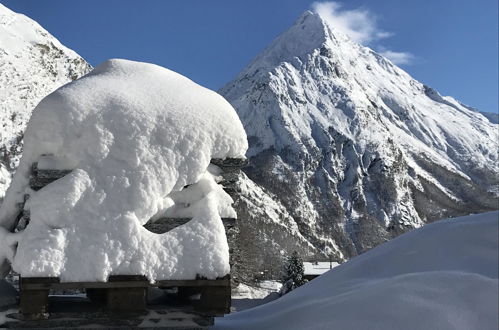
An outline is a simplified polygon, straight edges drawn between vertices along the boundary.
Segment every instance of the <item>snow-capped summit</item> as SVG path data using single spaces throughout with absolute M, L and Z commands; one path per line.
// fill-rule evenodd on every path
M 248 67 L 241 74 L 252 72 L 262 69 L 265 70 L 271 70 L 283 62 L 288 62 L 293 60 L 293 58 L 307 55 L 308 53 L 321 46 L 328 38 L 328 32 L 325 28 L 322 20 L 319 15 L 315 14 L 310 11 L 306 11 L 289 30 L 278 36 L 276 40 L 254 59 Z
M 316 13 L 306 12 L 288 30 L 283 33 L 231 82 L 220 91 L 236 109 L 245 127 L 250 143 L 248 154 L 252 165 L 246 172 L 275 202 L 273 207 L 281 211 L 267 214 L 272 220 L 262 220 L 254 206 L 255 192 L 248 192 L 245 207 L 250 220 L 239 222 L 242 226 L 250 224 L 260 232 L 263 241 L 269 241 L 281 248 L 288 249 L 290 235 L 297 242 L 293 248 L 345 258 L 352 256 L 406 230 L 440 218 L 498 209 L 498 156 L 497 152 L 498 126 L 490 122 L 481 114 L 450 97 L 445 97 L 414 79 L 387 59 L 370 49 L 354 42 L 331 26 Z M 281 231 L 275 240 L 275 224 L 283 223 L 284 218 L 287 224 L 280 226 Z M 272 230 L 265 225 L 265 221 L 272 224 Z
M 32 110 L 41 99 L 60 86 L 89 72 L 91 68 L 89 64 L 73 51 L 65 47 L 37 23 L 24 15 L 16 13 L 0 4 L 0 86 L 0 101 L 0 201 L 3 196 L 10 182 L 11 174 L 17 165 L 22 147 L 23 133 Z

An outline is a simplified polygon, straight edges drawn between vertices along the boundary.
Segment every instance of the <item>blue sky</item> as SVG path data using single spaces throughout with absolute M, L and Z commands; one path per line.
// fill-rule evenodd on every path
M 216 90 L 228 82 L 255 56 L 279 34 L 290 26 L 304 10 L 315 8 L 320 10 L 354 37 L 378 51 L 389 55 L 416 79 L 435 88 L 444 95 L 450 95 L 483 111 L 498 112 L 498 0 L 352 0 L 318 5 L 306 0 L 270 0 L 262 1 L 224 0 L 87 0 L 83 1 L 53 0 L 0 0 L 2 4 L 17 12 L 23 13 L 37 21 L 64 44 L 76 51 L 94 66 L 109 58 L 124 58 L 155 63 L 179 72 L 205 86 Z

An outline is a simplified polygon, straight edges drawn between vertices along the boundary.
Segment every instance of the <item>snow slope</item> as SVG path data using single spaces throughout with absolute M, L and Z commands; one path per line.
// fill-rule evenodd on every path
M 498 281 L 498 232 L 499 212 L 487 213 L 439 221 L 405 234 L 354 258 L 301 287 L 273 302 L 217 320 L 215 329 L 378 329 L 383 330 L 394 329 L 484 329 L 497 329 L 499 292 Z
M 238 211 L 245 216 L 239 226 L 257 228 L 257 233 L 240 241 L 252 241 L 262 248 L 288 251 L 297 250 L 305 254 L 320 254 L 345 260 L 410 229 L 441 218 L 483 212 L 498 209 L 498 154 L 499 126 L 490 122 L 481 114 L 450 97 L 443 97 L 434 90 L 415 80 L 388 60 L 370 49 L 355 43 L 326 23 L 318 14 L 306 12 L 258 56 L 231 82 L 219 91 L 236 109 L 248 133 L 250 166 L 244 171 L 260 193 L 242 190 L 245 198 Z M 270 219 L 261 220 L 257 199 L 262 195 L 269 196 L 281 211 L 267 214 Z M 277 223 L 287 227 L 273 237 Z
M 19 204 L 28 192 L 30 196 L 24 208 L 30 215 L 29 225 L 23 231 L 0 238 L 0 253 L 9 259 L 14 270 L 24 277 L 57 276 L 63 281 L 105 281 L 110 274 L 144 274 L 151 280 L 209 278 L 222 277 L 229 273 L 229 251 L 221 216 L 236 216 L 231 207 L 232 200 L 216 182 L 209 165 L 212 158 L 243 158 L 248 146 L 245 131 L 234 109 L 219 95 L 170 70 L 151 64 L 120 60 L 108 60 L 84 77 L 60 88 L 42 100 L 34 110 L 25 133 L 25 145 L 21 161 L 0 210 L 0 225 L 8 229 L 14 228 Z M 194 219 L 164 234 L 153 234 L 143 227 L 153 216 L 172 209 Z M 29 176 L 34 162 L 41 169 L 73 169 L 71 173 L 35 192 L 29 189 Z
M 40 100 L 58 87 L 83 75 L 90 71 L 91 67 L 75 52 L 65 47 L 38 24 L 26 16 L 15 13 L 0 4 L 0 147 L 0 202 L 3 197 L 11 179 L 12 174 L 18 165 L 20 154 L 22 150 L 22 139 L 25 128 L 33 109 Z

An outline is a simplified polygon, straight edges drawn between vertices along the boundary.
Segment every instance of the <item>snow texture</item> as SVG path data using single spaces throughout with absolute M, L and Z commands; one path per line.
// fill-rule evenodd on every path
M 84 77 L 62 87 L 42 100 L 33 113 L 25 134 L 25 147 L 19 167 L 0 210 L 0 224 L 5 228 L 12 228 L 18 204 L 26 192 L 31 195 L 24 208 L 30 212 L 31 221 L 23 232 L 10 234 L 3 230 L 3 247 L 0 252 L 11 261 L 14 270 L 24 276 L 59 276 L 62 281 L 105 281 L 110 274 L 144 274 L 151 280 L 172 279 L 194 279 L 197 275 L 212 278 L 229 274 L 229 252 L 220 213 L 226 213 L 232 201 L 215 182 L 208 168 L 212 158 L 243 158 L 247 148 L 246 136 L 240 120 L 230 104 L 217 94 L 172 71 L 155 65 L 122 60 L 108 60 Z M 142 226 L 157 214 L 184 205 L 189 200 L 191 221 L 164 234 L 153 234 Z M 39 160 L 42 167 L 69 168 L 71 173 L 36 192 L 30 191 L 28 181 L 31 165 Z M 10 248 L 18 244 L 14 255 Z
M 345 263 L 275 301 L 259 307 L 217 319 L 215 329 L 383 329 L 438 329 L 442 330 L 473 329 L 497 329 L 498 321 L 498 232 L 499 212 L 487 213 L 439 221 L 403 235 Z
M 336 262 L 304 262 L 304 274 L 307 275 L 321 275 L 333 268 L 334 268 L 340 265 Z
M 231 302 L 231 313 L 238 312 L 258 306 L 267 303 L 276 299 L 280 296 L 279 292 L 283 285 L 280 282 L 267 280 L 257 283 L 259 284 L 248 285 L 240 283 L 234 288 L 232 289 Z
M 79 55 L 64 46 L 37 23 L 24 15 L 13 12 L 0 3 L 0 148 L 0 203 L 10 183 L 12 174 L 17 167 L 22 150 L 23 134 L 32 111 L 42 98 L 64 84 L 89 72 L 91 68 Z

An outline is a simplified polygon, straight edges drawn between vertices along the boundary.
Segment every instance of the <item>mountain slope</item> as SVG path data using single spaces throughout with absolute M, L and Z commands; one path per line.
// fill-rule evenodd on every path
M 272 197 L 286 215 L 287 223 L 278 235 L 286 242 L 306 240 L 306 244 L 297 243 L 294 248 L 309 254 L 321 254 L 340 259 L 347 259 L 407 230 L 441 218 L 498 209 L 498 177 L 497 154 L 498 126 L 489 122 L 483 115 L 449 97 L 443 97 L 431 88 L 418 82 L 388 60 L 368 48 L 355 43 L 328 25 L 315 13 L 305 12 L 292 27 L 281 35 L 220 92 L 236 109 L 246 129 L 250 144 L 248 155 L 251 164 L 246 170 L 247 176 L 259 186 L 259 190 Z M 239 226 L 255 228 L 256 234 L 249 238 L 241 237 L 241 241 L 251 241 L 262 248 L 290 249 L 275 241 L 260 213 L 265 206 L 248 207 L 253 193 L 242 187 L 244 211 Z M 280 223 L 279 218 L 267 213 L 267 222 Z
M 90 71 L 91 66 L 77 54 L 64 46 L 37 23 L 24 15 L 18 14 L 0 4 L 0 128 L 0 201 L 3 196 L 10 182 L 11 174 L 17 166 L 22 148 L 22 136 L 32 110 L 41 99 L 60 86 L 85 74 Z

